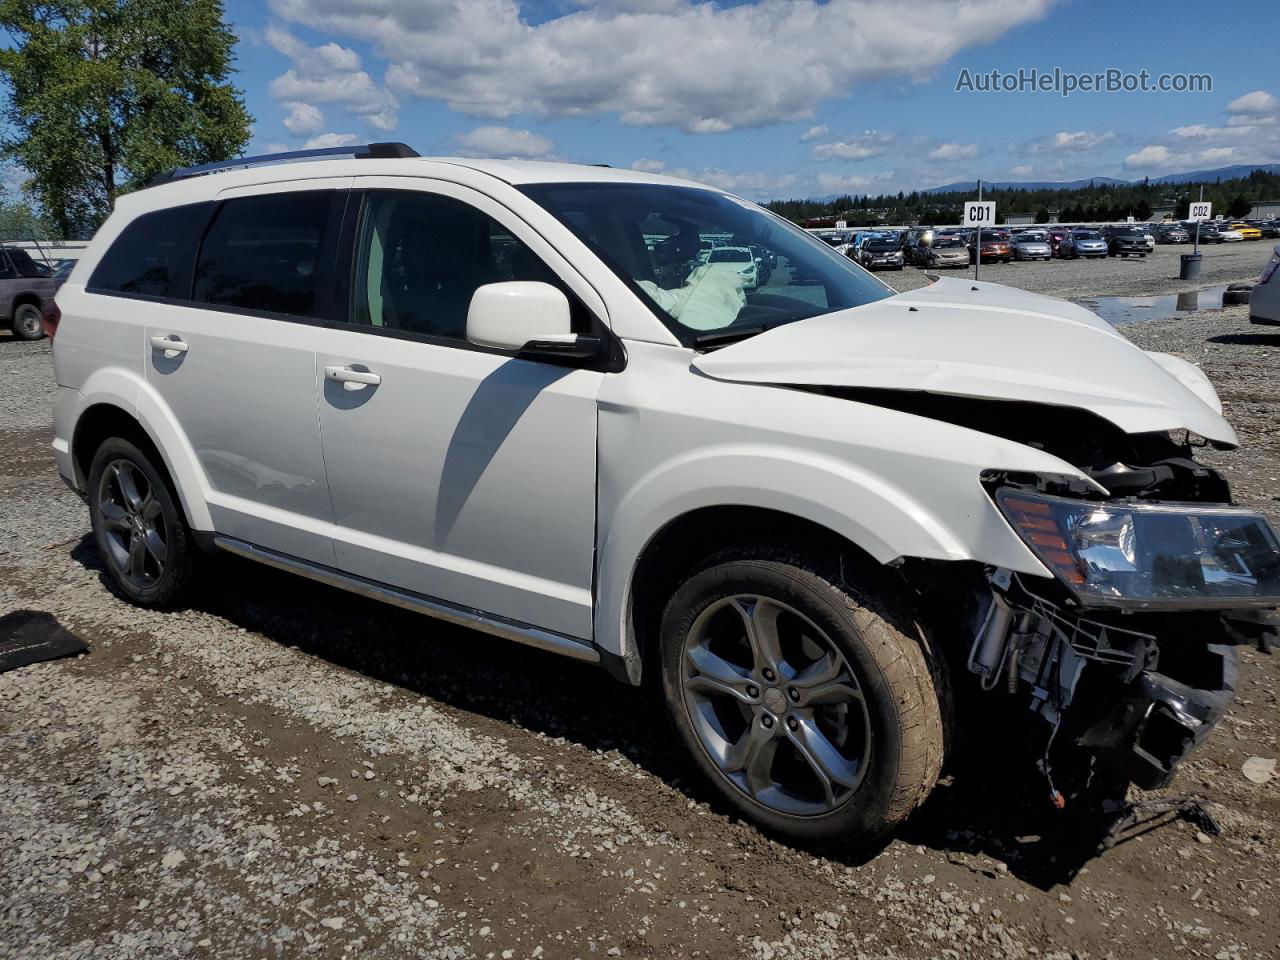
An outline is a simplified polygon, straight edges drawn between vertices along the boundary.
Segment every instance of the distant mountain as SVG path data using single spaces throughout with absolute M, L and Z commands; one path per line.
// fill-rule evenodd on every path
M 1128 181 L 1105 177 L 1091 178 L 1069 181 L 983 181 L 984 189 L 1068 190 L 1081 189 L 1096 185 L 1125 185 Z M 935 194 L 961 192 L 976 192 L 977 181 L 953 183 L 924 190 L 924 194 Z
M 1280 164 L 1239 164 L 1219 168 L 1167 175 L 1159 178 L 1151 178 L 1149 182 L 1153 184 L 1175 184 L 1191 182 L 1238 179 L 1246 177 L 1255 170 L 1280 174 Z M 1069 190 L 1082 189 L 1097 185 L 1128 185 L 1140 183 L 1141 179 L 1129 181 L 1102 176 L 1069 181 L 983 181 L 984 189 Z M 975 193 L 977 188 L 976 181 L 952 183 L 924 190 L 924 194 L 963 193 Z
M 1238 179 L 1247 177 L 1256 170 L 1271 173 L 1280 173 L 1280 164 L 1265 164 L 1253 165 L 1243 164 L 1205 170 L 1174 174 L 1152 179 L 1151 182 L 1160 184 L 1167 183 L 1173 184 L 1190 182 Z

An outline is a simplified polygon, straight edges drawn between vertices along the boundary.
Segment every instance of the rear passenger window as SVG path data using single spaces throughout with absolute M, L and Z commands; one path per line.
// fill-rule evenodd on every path
M 142 215 L 128 225 L 104 255 L 89 280 L 88 290 L 185 300 L 190 292 L 192 263 L 196 243 L 207 219 L 211 204 L 201 203 L 177 207 Z
M 300 317 L 318 317 L 321 308 L 319 259 L 335 200 L 334 191 L 306 191 L 231 199 L 221 204 L 203 242 L 196 263 L 194 298 L 197 302 Z

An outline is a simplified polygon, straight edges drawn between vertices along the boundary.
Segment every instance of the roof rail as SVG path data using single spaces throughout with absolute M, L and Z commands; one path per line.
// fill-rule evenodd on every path
M 147 186 L 152 187 L 178 180 L 227 170 L 247 168 L 261 165 L 304 160 L 348 157 L 358 159 L 416 158 L 421 155 L 404 143 L 396 142 L 374 143 L 302 150 L 246 157 L 179 168 L 159 174 L 149 181 Z

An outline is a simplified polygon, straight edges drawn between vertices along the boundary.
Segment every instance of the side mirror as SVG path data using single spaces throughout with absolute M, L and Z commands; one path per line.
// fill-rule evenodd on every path
M 479 346 L 566 358 L 584 358 L 598 355 L 601 345 L 599 338 L 579 336 L 571 332 L 570 304 L 564 293 L 550 284 L 533 281 L 509 281 L 483 285 L 476 290 L 469 306 L 466 329 L 468 341 Z

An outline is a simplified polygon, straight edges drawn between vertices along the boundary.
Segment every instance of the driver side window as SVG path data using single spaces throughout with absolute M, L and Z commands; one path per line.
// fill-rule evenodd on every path
M 556 274 L 520 240 L 489 215 L 457 199 L 420 191 L 370 191 L 364 198 L 358 228 L 351 319 L 355 324 L 465 342 L 467 314 L 475 289 L 486 284 L 513 280 L 542 281 L 566 290 Z

